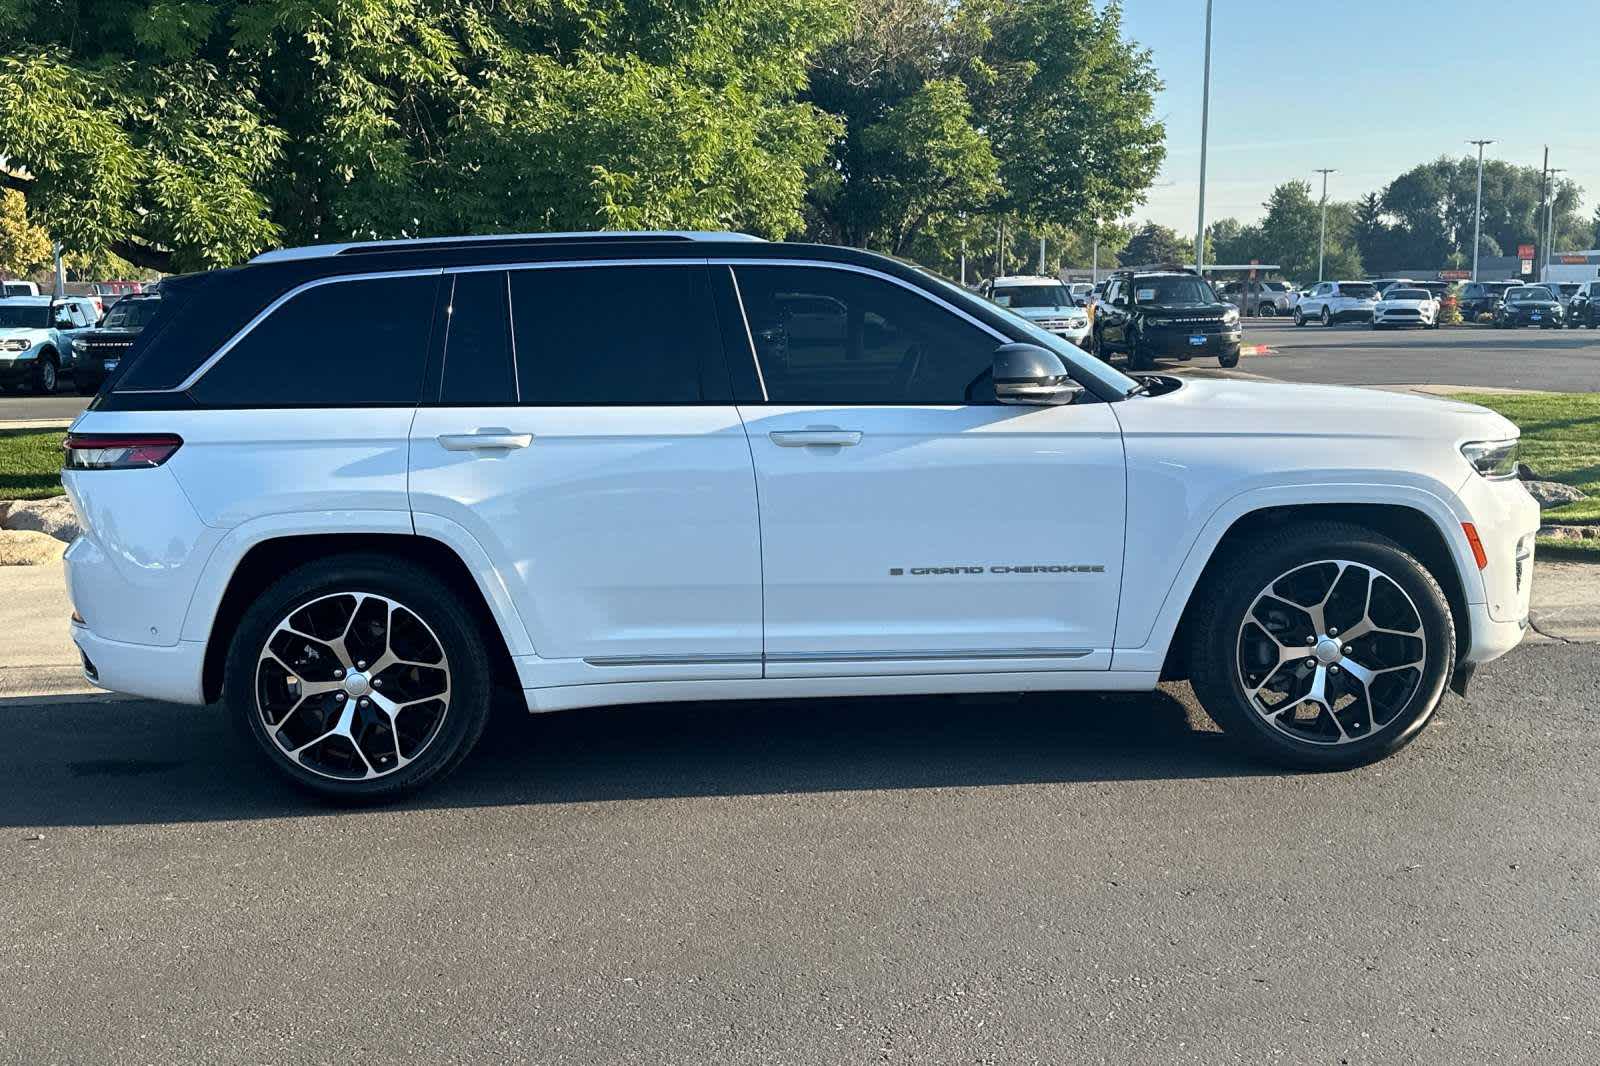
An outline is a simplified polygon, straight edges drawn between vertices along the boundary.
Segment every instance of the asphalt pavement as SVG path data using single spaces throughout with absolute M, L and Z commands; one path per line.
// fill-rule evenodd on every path
M 927 698 L 679 705 L 501 718 L 457 776 L 406 806 L 341 812 L 304 801 L 261 768 L 218 711 L 133 702 L 0 703 L 1 1062 L 689 1063 L 1040 1062 L 1592 1063 L 1600 1058 L 1600 832 L 1600 658 L 1591 646 L 1551 643 L 1524 648 L 1480 671 L 1468 702 L 1450 696 L 1433 725 L 1398 757 L 1358 772 L 1284 775 L 1243 760 L 1175 685 L 1151 695 Z

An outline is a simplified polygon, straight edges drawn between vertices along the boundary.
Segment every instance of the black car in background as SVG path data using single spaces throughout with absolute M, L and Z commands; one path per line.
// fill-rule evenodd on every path
M 1533 325 L 1548 329 L 1556 329 L 1562 326 L 1563 315 L 1560 303 L 1544 285 L 1522 285 L 1508 289 L 1496 314 L 1494 325 L 1504 328 L 1516 328 Z
M 155 294 L 125 294 L 118 298 L 95 328 L 78 335 L 73 344 L 78 360 L 74 374 L 74 382 L 79 394 L 91 394 L 97 391 L 106 378 L 117 366 L 138 335 L 154 316 L 160 304 L 160 296 Z
M 1584 281 L 1569 301 L 1565 315 L 1565 323 L 1570 329 L 1585 326 L 1592 329 L 1600 327 L 1600 280 Z
M 1523 283 L 1512 281 L 1494 281 L 1490 282 L 1470 282 L 1464 285 L 1458 299 L 1461 313 L 1466 321 L 1473 321 L 1481 314 L 1496 314 L 1506 292 L 1513 288 L 1519 287 Z
M 1126 353 L 1131 370 L 1149 370 L 1158 356 L 1188 360 L 1198 356 L 1213 356 L 1223 368 L 1237 365 L 1240 355 L 1241 329 L 1238 307 L 1219 298 L 1208 282 L 1192 270 L 1174 265 L 1117 270 L 1108 281 L 1104 299 L 1096 306 L 1090 338 L 1091 350 L 1107 361 L 1116 352 Z

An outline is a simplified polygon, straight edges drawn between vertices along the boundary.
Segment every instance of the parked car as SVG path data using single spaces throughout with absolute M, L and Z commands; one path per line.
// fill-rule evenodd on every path
M 1376 290 L 1380 296 L 1389 288 L 1399 285 L 1404 285 L 1408 287 L 1416 287 L 1416 282 L 1409 278 L 1387 278 L 1372 279 L 1370 282 Z
M 1193 271 L 1174 265 L 1116 271 L 1109 279 L 1105 297 L 1094 318 L 1091 350 L 1107 361 L 1116 353 L 1124 353 L 1132 370 L 1150 369 L 1158 357 L 1172 357 L 1187 361 L 1197 356 L 1214 356 L 1222 367 L 1236 366 L 1240 355 L 1241 326 L 1238 308 L 1220 299 L 1208 282 Z
M 263 758 L 298 785 L 341 800 L 404 794 L 450 773 L 479 739 L 496 686 L 510 687 L 532 711 L 664 701 L 998 691 L 1151 690 L 1161 678 L 1189 678 L 1207 710 L 1237 742 L 1291 767 L 1325 769 L 1365 764 L 1398 750 L 1426 726 L 1446 689 L 1518 643 L 1525 630 L 1538 507 L 1514 476 L 1518 428 L 1485 408 L 1431 397 L 1286 384 L 1125 375 L 1030 322 L 909 264 L 858 250 L 705 234 L 602 235 L 343 244 L 269 253 L 242 267 L 167 281 L 162 318 L 68 434 L 63 480 L 83 527 L 65 555 L 73 633 L 88 679 L 111 689 L 184 704 L 221 700 Z M 1111 288 L 1132 306 L 1218 308 L 1203 279 L 1171 271 L 1119 273 Z
M 1268 317 L 1291 314 L 1293 305 L 1293 290 L 1287 282 L 1278 280 L 1245 279 L 1228 283 L 1219 294 L 1226 300 L 1235 304 L 1245 316 Z
M 2 280 L 0 284 L 0 298 L 20 296 L 39 296 L 40 292 L 37 284 L 31 281 L 19 280 Z
M 0 299 L 0 385 L 28 388 L 39 393 L 55 393 L 61 372 L 72 372 L 76 366 L 74 339 L 89 328 L 95 320 L 92 306 L 87 299 L 79 297 L 20 296 Z
M 1051 277 L 1007 276 L 985 281 L 979 288 L 980 295 L 1045 329 L 1081 347 L 1086 343 L 1089 332 L 1088 313 L 1076 303 L 1066 285 Z
M 1374 305 L 1372 323 L 1373 330 L 1395 327 L 1416 326 L 1427 328 L 1438 328 L 1439 303 L 1427 290 L 1411 287 L 1391 286 Z
M 1563 313 L 1559 302 L 1545 285 L 1526 285 L 1508 289 L 1496 313 L 1495 325 L 1504 328 L 1515 328 L 1533 325 L 1548 329 L 1561 328 Z
M 1470 282 L 1463 285 L 1459 298 L 1460 308 L 1464 318 L 1471 321 L 1483 314 L 1496 314 L 1506 292 L 1522 284 L 1514 281 L 1488 281 L 1486 282 Z
M 1315 320 L 1324 326 L 1346 321 L 1371 322 L 1378 292 L 1372 283 L 1361 281 L 1325 281 L 1317 284 L 1295 304 L 1293 319 L 1296 326 L 1304 326 L 1307 321 Z
M 1565 282 L 1543 281 L 1536 284 L 1548 290 L 1556 300 L 1564 309 L 1579 289 L 1580 283 L 1574 282 Z
M 1584 325 L 1591 329 L 1600 327 L 1600 280 L 1592 280 L 1581 283 L 1566 307 L 1563 317 L 1567 326 L 1574 329 Z
M 1093 283 L 1084 282 L 1068 283 L 1068 288 L 1077 306 L 1086 307 L 1094 287 Z
M 80 394 L 91 394 L 97 391 L 108 376 L 118 367 L 139 334 L 151 321 L 160 307 L 160 295 L 127 294 L 119 297 L 97 326 L 80 334 L 73 343 L 77 356 L 74 371 L 74 384 Z

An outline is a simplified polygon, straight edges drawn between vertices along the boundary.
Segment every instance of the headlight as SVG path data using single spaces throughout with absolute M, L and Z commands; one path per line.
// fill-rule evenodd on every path
M 1462 454 L 1480 475 L 1493 479 L 1506 479 L 1516 476 L 1520 440 L 1468 442 L 1461 447 Z
M 1228 324 L 1237 323 L 1240 317 L 1237 308 L 1230 308 L 1223 313 L 1223 322 Z
M 17 352 L 26 351 L 31 345 L 31 341 L 21 338 L 14 338 L 3 341 L 3 349 L 9 351 Z

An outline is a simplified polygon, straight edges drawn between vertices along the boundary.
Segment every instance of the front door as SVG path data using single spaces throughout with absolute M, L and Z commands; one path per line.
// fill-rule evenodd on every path
M 1125 481 L 1122 442 L 1110 405 L 1088 399 L 1064 408 L 997 405 L 988 372 L 1000 337 L 922 291 L 883 275 L 827 267 L 749 265 L 733 267 L 766 402 L 740 405 L 754 457 L 761 511 L 767 676 L 974 670 L 1103 669 L 1108 668 L 1122 571 Z
M 480 543 L 507 586 L 539 660 L 524 672 L 524 685 L 760 675 L 761 605 L 759 530 L 751 454 L 732 399 L 704 264 L 637 266 L 571 265 L 552 268 L 463 272 L 443 279 L 452 292 L 437 395 L 419 409 L 411 436 L 410 495 L 419 530 L 446 519 Z

